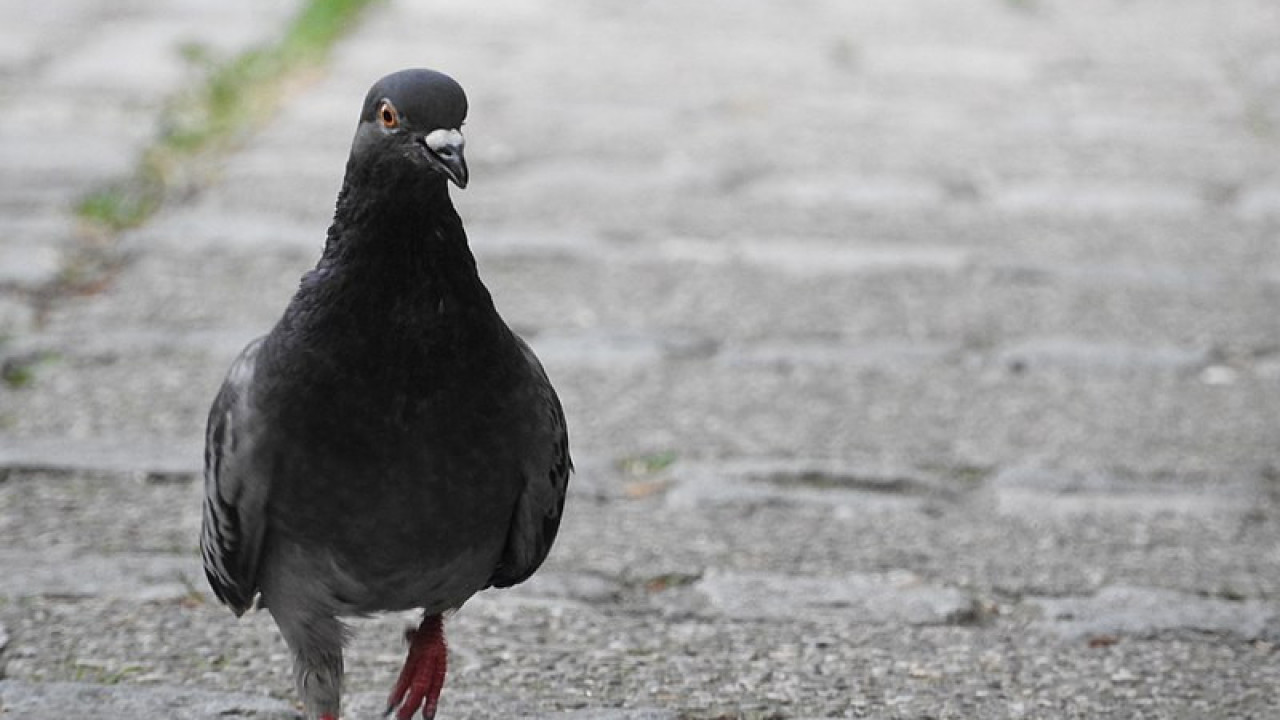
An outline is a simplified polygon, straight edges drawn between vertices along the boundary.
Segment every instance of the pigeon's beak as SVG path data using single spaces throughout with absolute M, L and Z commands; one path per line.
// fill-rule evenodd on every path
M 468 181 L 468 171 L 464 155 L 465 140 L 459 129 L 437 129 L 426 135 L 422 140 L 427 152 L 428 158 L 436 168 L 461 189 L 466 188 Z

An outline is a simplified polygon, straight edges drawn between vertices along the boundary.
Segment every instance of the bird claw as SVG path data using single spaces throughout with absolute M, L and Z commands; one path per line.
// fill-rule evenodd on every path
M 410 645 L 405 664 L 389 698 L 385 716 L 395 712 L 397 720 L 409 720 L 420 707 L 423 720 L 431 720 L 435 717 L 439 696 L 442 689 L 447 667 L 447 647 L 445 641 L 441 616 L 435 615 L 426 618 L 417 630 L 408 630 L 405 635 Z

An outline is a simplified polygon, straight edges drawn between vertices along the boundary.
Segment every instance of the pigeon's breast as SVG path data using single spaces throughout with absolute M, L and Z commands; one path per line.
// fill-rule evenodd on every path
M 427 607 L 451 608 L 487 585 L 500 556 L 524 479 L 522 458 L 531 442 L 527 436 L 540 409 L 520 383 L 495 372 L 447 372 L 439 368 L 432 372 L 405 372 L 394 378 L 373 373 L 356 380 L 319 379 L 294 388 L 292 401 L 279 405 L 293 409 L 274 426 L 280 441 L 269 444 L 280 452 L 273 461 L 272 528 L 282 539 L 307 550 L 316 563 L 311 572 L 329 572 L 335 604 L 351 612 Z

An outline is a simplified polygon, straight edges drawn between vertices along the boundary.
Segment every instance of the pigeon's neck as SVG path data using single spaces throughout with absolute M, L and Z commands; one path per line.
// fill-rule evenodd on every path
M 410 301 L 459 304 L 480 310 L 493 311 L 492 299 L 480 280 L 463 226 L 451 202 L 444 183 L 433 178 L 414 184 L 383 188 L 371 183 L 353 183 L 349 176 L 340 195 L 324 252 L 317 269 L 320 274 L 341 279 L 344 283 L 393 298 L 398 303 Z

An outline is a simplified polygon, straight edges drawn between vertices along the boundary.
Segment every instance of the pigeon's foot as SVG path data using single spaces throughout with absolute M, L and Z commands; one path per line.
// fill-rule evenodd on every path
M 386 713 L 396 712 L 396 720 L 409 720 L 420 707 L 424 720 L 432 720 L 435 715 L 439 696 L 445 679 L 447 664 L 447 652 L 441 615 L 433 615 L 425 618 L 417 630 L 406 630 L 406 638 L 411 645 L 404 666 L 390 696 Z

